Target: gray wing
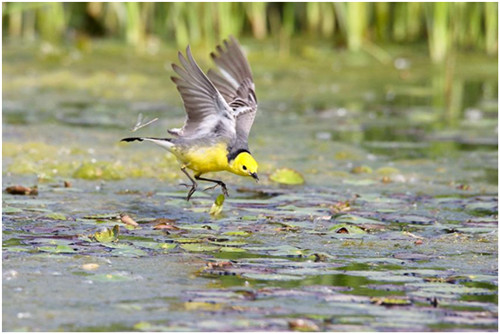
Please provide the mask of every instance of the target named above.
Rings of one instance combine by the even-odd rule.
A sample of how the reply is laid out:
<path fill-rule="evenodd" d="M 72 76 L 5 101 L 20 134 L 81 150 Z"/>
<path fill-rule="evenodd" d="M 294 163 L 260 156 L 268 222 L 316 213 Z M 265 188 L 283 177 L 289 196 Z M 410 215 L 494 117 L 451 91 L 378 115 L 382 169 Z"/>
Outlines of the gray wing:
<path fill-rule="evenodd" d="M 195 61 L 188 46 L 186 50 L 187 60 L 180 51 L 178 55 L 182 67 L 172 63 L 172 67 L 179 77 L 171 77 L 181 95 L 187 115 L 185 123 L 182 129 L 173 129 L 168 132 L 180 137 L 201 138 L 214 134 L 231 139 L 235 137 L 235 120 L 230 107 L 225 100 L 205 74 L 204 74 Z"/>
<path fill-rule="evenodd" d="M 254 120 L 257 109 L 257 101 L 255 93 L 255 88 L 249 64 L 237 40 L 232 36 L 230 36 L 230 41 L 225 40 L 223 43 L 225 48 L 217 46 L 216 50 L 219 54 L 211 53 L 212 58 L 218 67 L 219 73 L 212 70 L 208 71 L 208 76 L 215 86 L 219 91 L 231 108 L 236 119 L 236 134 L 240 140 L 247 140 L 251 128 Z"/>

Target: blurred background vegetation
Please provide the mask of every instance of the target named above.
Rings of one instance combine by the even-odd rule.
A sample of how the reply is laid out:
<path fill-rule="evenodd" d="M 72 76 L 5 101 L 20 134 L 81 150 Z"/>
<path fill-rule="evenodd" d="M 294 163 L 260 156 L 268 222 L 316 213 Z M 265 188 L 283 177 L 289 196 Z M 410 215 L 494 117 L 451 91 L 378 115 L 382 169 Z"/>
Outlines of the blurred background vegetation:
<path fill-rule="evenodd" d="M 109 38 L 123 41 L 140 49 L 150 45 L 164 42 L 184 47 L 189 43 L 209 47 L 231 34 L 237 36 L 250 36 L 258 39 L 275 38 L 281 54 L 290 53 L 290 38 L 299 37 L 321 40 L 332 47 L 339 47 L 354 51 L 364 50 L 383 59 L 385 53 L 380 46 L 390 43 L 427 44 L 429 55 L 434 62 L 441 62 L 453 51 L 476 51 L 497 55 L 498 33 L 498 2 L 463 2 L 431 3 L 410 2 L 386 3 L 339 2 L 277 3 L 250 2 L 188 3 L 139 3 L 135 2 L 119 3 L 81 2 L 75 3 L 3 3 L 3 14 L 3 42 L 11 40 L 42 41 L 54 46 L 72 43 L 81 48 L 85 48 L 93 38 Z"/>

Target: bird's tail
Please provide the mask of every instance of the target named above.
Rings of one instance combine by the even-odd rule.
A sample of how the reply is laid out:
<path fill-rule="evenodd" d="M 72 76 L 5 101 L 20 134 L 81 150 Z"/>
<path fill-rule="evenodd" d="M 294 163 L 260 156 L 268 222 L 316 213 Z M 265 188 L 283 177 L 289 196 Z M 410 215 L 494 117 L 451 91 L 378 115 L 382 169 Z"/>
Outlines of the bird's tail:
<path fill-rule="evenodd" d="M 174 145 L 169 138 L 163 138 L 143 137 L 127 137 L 129 138 L 124 138 L 120 140 L 125 142 L 140 141 L 149 141 L 154 143 L 168 150 L 172 150 L 171 149 Z"/>

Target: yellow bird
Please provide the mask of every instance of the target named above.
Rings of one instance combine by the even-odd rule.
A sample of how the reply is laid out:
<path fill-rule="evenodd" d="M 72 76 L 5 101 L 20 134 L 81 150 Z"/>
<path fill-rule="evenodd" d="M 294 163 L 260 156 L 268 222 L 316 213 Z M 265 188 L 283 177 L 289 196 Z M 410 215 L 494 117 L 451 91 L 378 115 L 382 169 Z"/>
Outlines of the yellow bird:
<path fill-rule="evenodd" d="M 257 101 L 255 93 L 255 88 L 249 64 L 237 40 L 231 36 L 229 41 L 223 41 L 224 47 L 216 46 L 217 53 L 212 52 L 211 56 L 218 68 L 218 72 L 210 70 L 206 76 L 195 61 L 188 46 L 186 50 L 187 59 L 179 52 L 178 56 L 181 66 L 172 63 L 173 69 L 179 77 L 172 77 L 182 98 L 187 116 L 183 128 L 167 130 L 173 136 L 169 138 L 135 137 L 125 138 L 121 141 L 150 141 L 166 149 L 175 155 L 181 164 L 181 170 L 189 178 L 192 183 L 186 199 L 189 200 L 197 188 L 197 180 L 207 181 L 217 183 L 206 190 L 220 186 L 224 194 L 228 195 L 225 183 L 220 180 L 204 178 L 200 175 L 210 172 L 226 171 L 243 176 L 249 176 L 258 180 L 257 170 L 258 164 L 249 151 L 248 142 L 248 137 L 257 109 Z M 186 169 L 194 171 L 194 180 L 190 175 Z"/>

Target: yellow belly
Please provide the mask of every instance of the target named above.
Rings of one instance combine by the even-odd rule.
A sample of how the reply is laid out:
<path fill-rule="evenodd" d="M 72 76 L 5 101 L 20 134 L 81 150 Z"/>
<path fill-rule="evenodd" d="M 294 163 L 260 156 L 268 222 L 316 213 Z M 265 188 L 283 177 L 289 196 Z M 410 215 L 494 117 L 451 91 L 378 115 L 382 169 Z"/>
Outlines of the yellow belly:
<path fill-rule="evenodd" d="M 220 143 L 210 147 L 197 147 L 191 148 L 185 152 L 176 152 L 179 160 L 188 168 L 200 174 L 210 172 L 227 170 L 228 166 L 227 155 L 227 145 L 224 143 Z"/>

